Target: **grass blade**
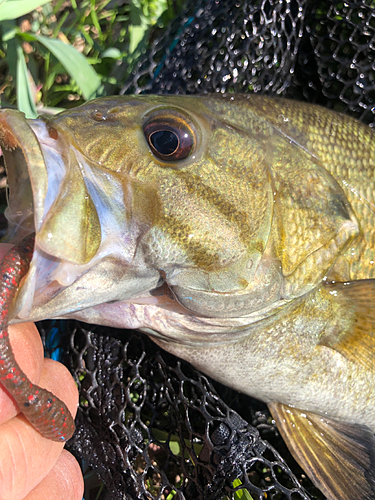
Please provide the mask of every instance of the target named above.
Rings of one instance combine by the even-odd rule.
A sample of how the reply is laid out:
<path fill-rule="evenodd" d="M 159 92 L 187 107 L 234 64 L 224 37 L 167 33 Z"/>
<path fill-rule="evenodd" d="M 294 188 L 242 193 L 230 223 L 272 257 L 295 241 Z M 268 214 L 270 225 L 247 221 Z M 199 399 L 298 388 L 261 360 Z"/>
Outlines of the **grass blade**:
<path fill-rule="evenodd" d="M 24 15 L 49 2 L 51 0 L 6 0 L 0 4 L 0 21 L 14 19 Z"/>
<path fill-rule="evenodd" d="M 37 118 L 37 113 L 30 84 L 29 76 L 23 50 L 20 44 L 18 44 L 16 49 L 17 57 L 17 66 L 16 64 L 17 72 L 17 102 L 19 110 L 25 113 L 26 118 Z"/>
<path fill-rule="evenodd" d="M 145 16 L 141 5 L 140 0 L 133 0 L 130 5 L 130 15 L 131 25 L 129 28 L 130 37 L 129 52 L 133 53 L 143 38 L 146 32 L 149 27 L 149 20 Z"/>
<path fill-rule="evenodd" d="M 100 78 L 92 67 L 87 61 L 84 56 L 71 45 L 69 45 L 57 39 L 53 39 L 38 35 L 32 35 L 38 42 L 42 44 L 56 57 L 76 83 L 81 90 L 83 96 L 86 100 L 90 99 L 101 84 Z"/>

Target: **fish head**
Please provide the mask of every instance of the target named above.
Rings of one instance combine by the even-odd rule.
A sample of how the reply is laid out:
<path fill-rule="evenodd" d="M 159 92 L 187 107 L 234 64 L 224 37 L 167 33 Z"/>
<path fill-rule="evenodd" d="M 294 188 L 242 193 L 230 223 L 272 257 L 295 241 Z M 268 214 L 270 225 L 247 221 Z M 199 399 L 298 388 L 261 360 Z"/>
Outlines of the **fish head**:
<path fill-rule="evenodd" d="M 15 304 L 14 316 L 22 320 L 72 316 L 76 312 L 111 302 L 130 301 L 166 285 L 174 300 L 189 314 L 212 317 L 236 317 L 250 314 L 304 293 L 315 285 L 335 260 L 342 245 L 347 245 L 356 233 L 356 221 L 338 184 L 313 157 L 284 138 L 244 99 L 233 100 L 230 96 L 127 96 L 98 99 L 57 115 L 28 120 L 18 112 L 4 109 L 0 116 L 0 142 L 7 166 L 9 187 L 8 227 L 7 240 L 13 242 L 34 230 L 36 235 L 35 249 L 29 272 L 22 285 Z M 303 206 L 305 216 L 317 226 L 315 233 L 302 221 L 300 232 L 290 241 L 290 227 L 299 223 L 295 215 Z M 305 171 L 296 179 L 296 171 L 301 162 L 311 163 L 308 178 Z M 332 246 L 332 252 L 326 245 L 340 233 L 340 243 Z M 323 202 L 320 193 L 322 181 L 326 189 Z M 310 258 L 321 251 L 321 260 Z M 329 204 L 328 215 L 321 215 Z"/>

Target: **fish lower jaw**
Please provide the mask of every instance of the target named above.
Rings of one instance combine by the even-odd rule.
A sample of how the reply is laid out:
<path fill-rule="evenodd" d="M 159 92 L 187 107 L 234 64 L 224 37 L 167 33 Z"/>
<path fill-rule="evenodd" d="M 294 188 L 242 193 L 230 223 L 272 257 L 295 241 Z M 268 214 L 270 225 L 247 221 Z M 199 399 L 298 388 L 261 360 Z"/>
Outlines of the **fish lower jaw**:
<path fill-rule="evenodd" d="M 260 320 L 270 317 L 275 311 L 267 307 L 262 313 L 258 312 L 251 315 L 237 318 L 206 317 L 193 314 L 168 294 L 150 294 L 146 293 L 126 300 L 116 301 L 109 303 L 104 303 L 79 311 L 72 312 L 69 316 L 85 322 L 118 328 L 137 329 L 167 343 L 171 342 L 177 345 L 184 345 L 192 347 L 227 345 L 249 336 L 254 327 Z M 286 307 L 289 303 L 277 304 L 277 311 Z"/>

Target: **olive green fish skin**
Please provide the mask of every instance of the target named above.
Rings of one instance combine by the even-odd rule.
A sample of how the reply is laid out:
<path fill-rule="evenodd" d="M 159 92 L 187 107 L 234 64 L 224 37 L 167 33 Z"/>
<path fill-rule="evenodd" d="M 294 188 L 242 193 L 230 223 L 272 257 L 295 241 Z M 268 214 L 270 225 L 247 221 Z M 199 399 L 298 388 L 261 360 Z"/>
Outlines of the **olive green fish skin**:
<path fill-rule="evenodd" d="M 0 116 L 0 138 L 8 165 L 15 164 L 16 153 L 30 173 L 30 185 L 23 186 L 24 193 L 33 193 L 34 214 L 30 216 L 25 196 L 17 198 L 17 182 L 10 182 L 11 201 L 8 213 L 10 238 L 21 237 L 19 226 L 36 231 L 36 249 L 29 274 L 20 291 L 15 308 L 16 321 L 70 316 L 87 322 L 119 327 L 137 328 L 149 334 L 160 345 L 225 384 L 267 402 L 277 412 L 276 402 L 346 423 L 365 425 L 375 432 L 374 306 L 375 250 L 375 147 L 372 129 L 348 117 L 313 105 L 258 96 L 217 95 L 213 96 L 137 96 L 102 98 L 52 117 L 29 121 L 9 111 Z M 173 131 L 180 139 L 175 155 L 158 156 L 156 131 Z M 29 213 L 21 221 L 14 215 L 19 212 Z"/>

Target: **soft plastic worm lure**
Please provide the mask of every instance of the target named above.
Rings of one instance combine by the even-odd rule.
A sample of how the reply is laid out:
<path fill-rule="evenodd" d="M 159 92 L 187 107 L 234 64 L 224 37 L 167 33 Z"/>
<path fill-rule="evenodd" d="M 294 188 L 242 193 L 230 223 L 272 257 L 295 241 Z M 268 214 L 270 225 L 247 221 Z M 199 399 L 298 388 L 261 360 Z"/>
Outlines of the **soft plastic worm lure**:
<path fill-rule="evenodd" d="M 74 421 L 66 405 L 49 391 L 31 383 L 16 362 L 10 343 L 7 329 L 9 310 L 11 304 L 17 293 L 20 281 L 28 271 L 34 248 L 34 234 L 23 240 L 6 254 L 0 264 L 0 381 L 14 398 L 19 406 L 21 411 L 35 428 L 45 437 L 55 441 L 63 442 L 70 438 L 75 430 Z"/>

